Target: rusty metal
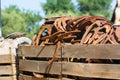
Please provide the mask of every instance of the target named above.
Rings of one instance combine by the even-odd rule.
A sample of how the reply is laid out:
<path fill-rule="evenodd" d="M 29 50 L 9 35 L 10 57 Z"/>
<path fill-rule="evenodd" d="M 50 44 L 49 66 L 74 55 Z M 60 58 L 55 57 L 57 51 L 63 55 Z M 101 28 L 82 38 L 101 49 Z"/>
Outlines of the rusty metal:
<path fill-rule="evenodd" d="M 33 72 L 33 75 L 38 78 L 40 79 L 44 78 L 44 76 L 40 74 Z"/>
<path fill-rule="evenodd" d="M 53 56 L 52 60 L 49 61 L 50 65 L 54 60 L 57 60 L 57 53 L 61 43 L 69 43 L 73 44 L 77 43 L 84 44 L 117 44 L 119 43 L 120 35 L 120 28 L 112 26 L 113 24 L 105 18 L 100 16 L 85 16 L 74 18 L 76 17 L 67 16 L 69 17 L 63 16 L 65 17 L 58 17 L 45 19 L 47 20 L 40 30 L 38 34 L 36 36 L 33 41 L 33 45 L 38 45 L 42 46 L 47 45 L 56 44 L 56 49 Z M 46 35 L 42 35 L 45 31 L 46 30 L 47 30 Z M 89 62 L 91 62 L 89 58 L 85 59 Z"/>
<path fill-rule="evenodd" d="M 56 48 L 54 54 L 53 53 L 53 58 L 51 60 L 50 59 L 48 63 L 51 64 L 56 60 L 59 59 L 57 57 L 57 53 L 60 47 L 61 43 L 59 40 L 56 44 Z"/>
<path fill-rule="evenodd" d="M 47 44 L 51 43 L 56 44 L 56 40 L 58 40 L 62 35 L 62 37 L 61 41 L 64 42 L 62 39 L 68 39 L 69 43 L 73 42 L 78 41 L 82 44 L 90 44 L 94 42 L 92 41 L 96 41 L 95 39 L 100 37 L 101 38 L 100 36 L 104 35 L 99 33 L 104 33 L 108 35 L 109 35 L 110 31 L 110 30 L 112 26 L 111 22 L 110 22 L 106 19 L 104 17 L 96 16 L 83 16 L 81 17 L 76 18 L 72 17 L 59 17 L 53 20 L 51 19 L 46 22 L 49 24 L 44 24 L 41 29 L 37 36 L 33 42 L 34 44 L 32 45 L 39 45 L 43 43 L 43 42 Z M 45 29 L 49 30 L 48 31 L 46 36 L 41 36 Z M 77 30 L 81 31 L 76 33 L 77 34 L 70 33 L 71 31 L 75 31 L 73 30 Z M 75 40 L 71 39 L 72 41 L 69 40 L 70 35 L 73 36 L 77 36 L 73 38 Z M 106 30 L 104 31 L 100 31 L 100 29 L 101 29 L 103 28 Z M 48 21 L 49 21 L 52 20 L 52 24 L 49 23 Z M 91 37 L 89 33 L 93 34 L 91 35 Z M 69 32 L 69 35 L 64 35 L 67 34 L 68 34 Z M 107 35 L 105 38 L 108 37 Z M 101 41 L 97 42 L 100 43 L 100 42 Z"/>
<path fill-rule="evenodd" d="M 38 46 L 52 45 L 56 45 L 56 46 L 52 59 L 48 61 L 48 63 L 49 65 L 53 63 L 54 61 L 58 60 L 59 56 L 57 55 L 60 48 L 61 43 L 69 43 L 73 44 L 77 43 L 82 44 L 115 44 L 119 44 L 120 42 L 120 26 L 113 25 L 112 23 L 105 18 L 100 16 L 85 16 L 74 18 L 76 17 L 67 16 L 69 17 L 63 16 L 65 17 L 59 17 L 45 18 L 46 20 L 45 24 L 43 25 L 37 35 L 36 34 L 32 41 L 32 45 Z M 85 62 L 92 63 L 90 62 L 94 62 L 98 63 L 102 61 L 98 59 L 90 59 L 89 57 L 85 59 Z M 45 76 L 35 73 L 33 73 L 34 76 L 38 78 L 42 78 Z M 108 60 L 112 63 L 113 61 L 110 59 Z M 70 61 L 74 60 L 73 59 L 72 57 Z M 46 33 L 45 34 L 45 35 L 42 34 Z"/>

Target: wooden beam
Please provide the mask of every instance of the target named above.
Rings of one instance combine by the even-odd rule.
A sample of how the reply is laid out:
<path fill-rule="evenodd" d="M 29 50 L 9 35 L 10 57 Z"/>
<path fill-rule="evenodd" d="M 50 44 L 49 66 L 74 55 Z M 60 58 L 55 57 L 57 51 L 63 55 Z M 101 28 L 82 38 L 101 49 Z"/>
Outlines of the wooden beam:
<path fill-rule="evenodd" d="M 87 45 L 83 44 L 85 45 L 75 44 L 73 45 L 62 45 L 62 57 L 66 57 L 79 58 L 87 58 L 102 59 L 120 59 L 120 45 L 114 45 L 108 44 L 104 44 L 100 45 L 102 44 L 93 45 L 89 44 L 91 45 Z"/>
<path fill-rule="evenodd" d="M 56 46 L 55 45 L 51 45 L 49 46 L 20 46 L 19 49 L 19 56 L 30 57 L 41 57 L 43 58 L 46 57 L 44 58 L 49 57 L 53 57 L 53 56 L 55 49 Z M 59 53 L 57 54 L 60 54 L 60 50 Z"/>
<path fill-rule="evenodd" d="M 0 75 L 5 75 L 10 74 L 8 75 L 13 75 L 12 66 L 11 65 L 7 65 L 5 66 L 0 66 Z"/>
<path fill-rule="evenodd" d="M 0 55 L 0 80 L 16 80 L 16 64 L 14 63 L 16 63 L 15 59 L 15 55 L 14 54 L 9 52 L 11 54 L 4 54 Z"/>
<path fill-rule="evenodd" d="M 47 63 L 49 62 L 44 61 L 40 61 L 24 60 L 20 60 L 20 71 L 38 72 L 39 73 L 53 74 L 57 74 L 59 75 L 61 71 L 62 68 L 62 74 L 77 76 L 86 77 L 102 78 L 116 79 L 120 79 L 120 65 L 116 64 L 96 64 L 84 63 L 80 63 L 66 62 L 62 62 L 62 66 L 61 68 L 61 63 L 59 62 L 54 62 L 51 66 Z"/>
<path fill-rule="evenodd" d="M 0 63 L 12 63 L 11 60 L 11 55 L 9 54 L 7 55 L 0 55 Z"/>
<path fill-rule="evenodd" d="M 1 76 L 0 75 L 0 80 L 17 80 L 12 78 L 14 77 L 12 76 L 3 76 L 5 77 Z"/>
<path fill-rule="evenodd" d="M 43 73 L 47 73 L 56 74 L 60 74 L 61 70 L 60 63 L 55 63 L 50 65 L 50 63 L 49 65 L 47 61 L 41 61 L 27 60 L 20 60 L 19 65 L 20 63 L 19 68 L 21 71 L 24 71 L 36 72 Z"/>
<path fill-rule="evenodd" d="M 88 58 L 101 59 L 120 59 L 120 45 L 104 44 L 100 45 L 102 44 L 93 45 L 89 44 L 91 45 L 84 45 L 86 44 L 82 45 L 78 44 L 70 45 L 64 44 L 60 47 L 62 47 L 62 57 L 77 58 L 86 58 L 90 57 Z M 30 57 L 39 57 L 44 58 L 53 57 L 53 56 L 55 49 L 56 46 L 55 45 L 51 45 L 49 46 L 42 46 L 44 47 L 38 46 L 20 46 L 19 51 L 19 56 Z M 57 53 L 60 58 L 61 50 L 61 48 L 58 53 Z"/>
<path fill-rule="evenodd" d="M 63 63 L 63 69 L 62 67 L 63 74 L 71 75 L 78 76 L 86 77 L 97 78 L 101 78 L 116 79 L 120 79 L 120 65 L 114 64 L 94 64 L 86 63 L 88 64 L 82 63 L 75 63 L 69 62 L 67 63 Z"/>

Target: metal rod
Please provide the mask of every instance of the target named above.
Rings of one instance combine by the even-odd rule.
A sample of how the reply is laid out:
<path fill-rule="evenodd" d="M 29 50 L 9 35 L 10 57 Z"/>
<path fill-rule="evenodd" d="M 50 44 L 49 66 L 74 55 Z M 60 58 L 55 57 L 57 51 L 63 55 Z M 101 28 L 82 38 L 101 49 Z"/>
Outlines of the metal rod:
<path fill-rule="evenodd" d="M 2 18 L 1 13 L 1 0 L 0 1 L 0 39 L 2 36 L 2 19 L 1 16 Z"/>

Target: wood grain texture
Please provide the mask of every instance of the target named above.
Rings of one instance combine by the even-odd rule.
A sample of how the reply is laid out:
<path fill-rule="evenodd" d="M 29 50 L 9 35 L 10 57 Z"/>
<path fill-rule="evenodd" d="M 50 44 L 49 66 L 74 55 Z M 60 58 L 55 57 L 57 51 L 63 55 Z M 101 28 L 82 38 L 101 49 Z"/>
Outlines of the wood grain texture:
<path fill-rule="evenodd" d="M 15 62 L 16 64 L 15 55 L 14 54 L 10 52 L 10 54 L 4 54 L 0 55 L 0 73 L 1 77 L 0 75 L 0 80 L 16 80 L 16 73 L 17 75 L 16 70 L 16 66 Z M 5 77 L 5 75 L 6 75 L 6 76 Z"/>
<path fill-rule="evenodd" d="M 36 72 L 40 73 L 49 74 L 55 74 L 60 75 L 60 74 L 62 70 L 62 74 L 75 76 L 86 77 L 99 78 L 116 79 L 120 79 L 120 65 L 118 64 L 107 64 L 103 63 L 99 64 L 95 63 L 94 64 L 90 63 L 85 63 L 67 62 L 54 62 L 52 65 L 48 64 L 48 61 L 44 61 L 28 60 L 20 60 L 20 66 L 19 64 L 20 70 L 21 71 Z M 62 44 L 62 45 L 59 51 L 58 50 L 58 55 L 61 56 L 60 54 L 62 54 L 62 58 L 85 58 L 102 59 L 120 59 L 120 45 L 105 44 L 89 45 L 83 44 L 85 45 L 75 44 L 72 45 L 68 44 Z M 47 58 L 52 57 L 55 50 L 56 45 L 52 45 L 50 46 L 41 47 L 39 46 L 21 46 L 20 45 L 19 56 L 26 57 L 31 57 L 38 58 L 36 57 L 43 58 Z"/>
<path fill-rule="evenodd" d="M 120 45 L 115 45 L 107 44 L 103 45 L 105 44 L 99 45 L 101 44 L 93 45 L 87 45 L 83 44 L 85 45 L 76 44 L 74 45 L 63 45 L 62 48 L 62 55 L 63 53 L 62 57 L 66 57 L 79 58 L 86 58 L 90 57 L 88 58 L 101 59 L 120 59 Z"/>
<path fill-rule="evenodd" d="M 11 76 L 13 74 L 12 67 L 11 65 L 6 65 L 8 66 L 0 66 L 0 75 L 10 74 Z"/>
<path fill-rule="evenodd" d="M 52 46 L 41 46 L 43 47 L 39 46 L 20 46 L 19 49 L 19 56 L 30 57 L 44 57 L 42 58 L 47 57 L 53 57 L 53 56 L 55 49 L 56 46 L 54 45 L 50 45 Z M 60 51 L 57 53 L 60 54 Z"/>
<path fill-rule="evenodd" d="M 9 55 L 0 55 L 0 63 L 11 63 L 11 55 L 7 54 Z"/>
<path fill-rule="evenodd" d="M 101 59 L 120 59 L 120 45 L 104 44 L 90 45 L 92 44 L 88 45 L 84 44 L 85 45 L 76 44 L 72 45 L 62 44 L 62 45 L 60 49 L 57 54 L 58 54 L 59 58 L 62 52 L 62 57 L 66 57 L 79 58 L 86 58 L 90 57 L 88 58 Z M 30 57 L 41 57 L 43 58 L 52 57 L 54 53 L 55 49 L 56 46 L 54 45 L 50 45 L 52 46 L 43 46 L 45 47 L 37 46 L 20 46 L 19 51 L 19 56 Z"/>
<path fill-rule="evenodd" d="M 37 72 L 40 73 L 53 74 L 57 74 L 59 75 L 61 71 L 62 68 L 62 74 L 71 75 L 78 76 L 89 77 L 104 78 L 119 79 L 120 79 L 120 65 L 114 64 L 92 64 L 86 63 L 88 64 L 82 63 L 78 63 L 68 62 L 64 62 L 63 61 L 62 66 L 61 68 L 61 63 L 55 62 L 49 67 L 48 68 L 49 64 L 45 61 L 38 61 L 24 60 L 20 60 L 20 70 L 23 71 Z"/>
<path fill-rule="evenodd" d="M 0 80 L 17 80 L 12 78 L 14 77 L 12 76 L 5 76 L 3 77 L 4 76 L 0 77 Z"/>

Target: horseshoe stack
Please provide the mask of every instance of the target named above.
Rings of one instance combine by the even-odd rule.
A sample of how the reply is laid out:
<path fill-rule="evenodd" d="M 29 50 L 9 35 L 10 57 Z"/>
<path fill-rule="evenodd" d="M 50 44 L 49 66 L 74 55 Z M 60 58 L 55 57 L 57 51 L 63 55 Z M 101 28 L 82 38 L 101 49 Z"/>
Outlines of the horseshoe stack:
<path fill-rule="evenodd" d="M 64 16 L 66 17 L 59 17 L 47 18 L 45 23 L 41 28 L 37 35 L 33 40 L 32 44 L 34 45 L 38 45 L 42 46 L 46 45 L 50 45 L 54 44 L 57 45 L 56 48 L 55 52 L 51 61 L 52 63 L 56 58 L 55 56 L 59 48 L 61 43 L 69 43 L 73 44 L 77 43 L 84 44 L 117 44 L 119 43 L 118 38 L 119 35 L 116 35 L 117 32 L 114 31 L 119 31 L 115 29 L 120 29 L 115 27 L 114 27 L 112 23 L 103 17 L 99 16 L 87 16 L 77 17 L 77 18 L 69 16 L 68 17 Z"/>
<path fill-rule="evenodd" d="M 103 17 L 99 16 L 85 16 L 76 18 L 72 17 L 66 17 L 52 18 L 48 19 L 44 25 L 43 25 L 38 33 L 38 34 L 33 41 L 33 45 L 39 45 L 41 46 L 49 44 L 57 44 L 58 40 L 59 41 L 62 43 L 70 43 L 75 44 L 73 43 L 88 44 L 109 44 L 107 43 L 112 44 L 118 44 L 117 38 L 115 38 L 115 29 L 112 25 L 112 23 Z"/>

